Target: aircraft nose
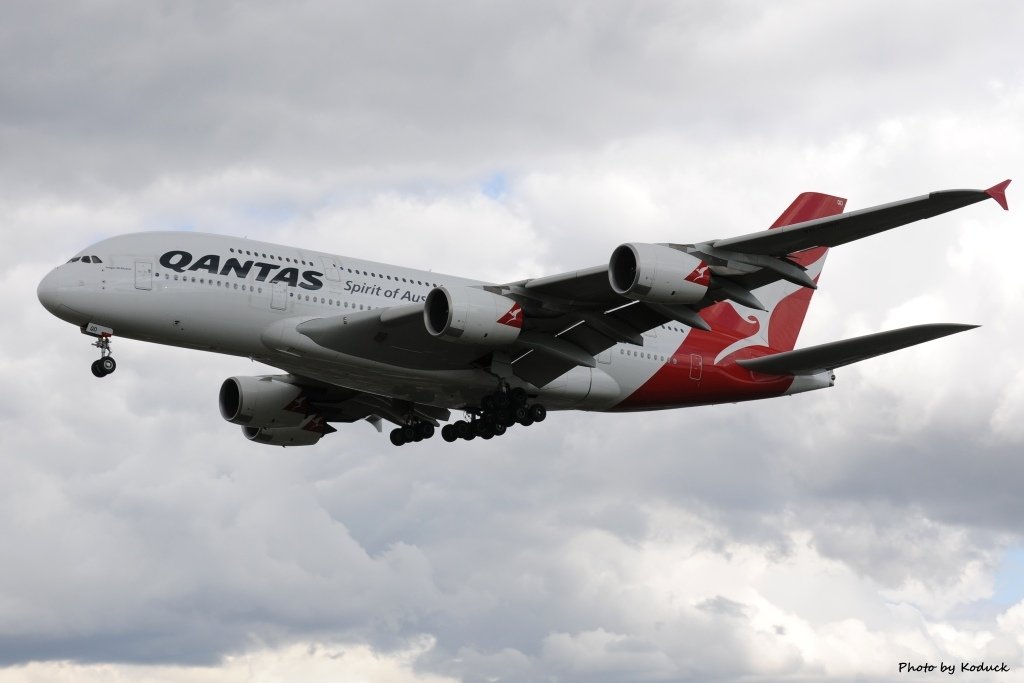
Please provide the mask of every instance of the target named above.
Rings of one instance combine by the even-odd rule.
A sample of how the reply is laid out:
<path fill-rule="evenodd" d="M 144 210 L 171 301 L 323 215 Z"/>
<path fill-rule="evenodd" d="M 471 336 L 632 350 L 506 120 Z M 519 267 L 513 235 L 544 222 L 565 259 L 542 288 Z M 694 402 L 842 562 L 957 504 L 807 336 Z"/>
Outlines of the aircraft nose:
<path fill-rule="evenodd" d="M 57 315 L 60 304 L 59 297 L 59 285 L 60 275 L 57 269 L 53 269 L 42 279 L 37 288 L 37 296 L 41 304 L 52 314 Z"/>
<path fill-rule="evenodd" d="M 59 267 L 54 269 L 43 278 L 37 288 L 37 296 L 40 302 L 51 314 L 65 321 L 78 325 L 88 324 L 91 316 L 81 311 L 88 308 L 83 297 L 82 287 L 74 287 L 66 267 Z"/>

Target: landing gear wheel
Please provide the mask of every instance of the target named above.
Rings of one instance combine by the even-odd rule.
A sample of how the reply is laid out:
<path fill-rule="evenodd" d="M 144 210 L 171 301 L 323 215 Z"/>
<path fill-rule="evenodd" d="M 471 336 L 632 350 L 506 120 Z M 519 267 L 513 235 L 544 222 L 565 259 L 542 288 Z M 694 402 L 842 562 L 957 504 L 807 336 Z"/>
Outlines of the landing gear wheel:
<path fill-rule="evenodd" d="M 415 427 L 418 439 L 429 439 L 434 435 L 435 429 L 433 425 L 427 422 L 419 422 Z"/>
<path fill-rule="evenodd" d="M 447 424 L 442 427 L 441 432 L 442 437 L 445 442 L 451 443 L 455 441 L 459 438 L 458 430 L 455 424 Z"/>
<path fill-rule="evenodd" d="M 391 441 L 393 445 L 398 446 L 403 446 L 406 442 L 404 438 L 402 428 L 396 428 L 391 431 L 389 436 Z"/>
<path fill-rule="evenodd" d="M 113 357 L 111 356 L 105 356 L 98 361 L 100 367 L 105 375 L 113 373 L 116 369 L 117 365 Z"/>
<path fill-rule="evenodd" d="M 416 430 L 414 426 L 410 425 L 405 426 L 400 428 L 402 436 L 406 443 L 418 441 Z"/>
<path fill-rule="evenodd" d="M 542 422 L 546 416 L 546 408 L 542 405 L 538 404 L 529 405 L 529 416 L 532 422 Z"/>
<path fill-rule="evenodd" d="M 525 406 L 528 398 L 526 390 L 520 387 L 515 387 L 509 392 L 509 396 L 512 405 L 518 407 Z"/>
<path fill-rule="evenodd" d="M 461 420 L 455 423 L 457 435 L 461 438 L 469 441 L 475 437 L 475 433 L 471 423 Z"/>
<path fill-rule="evenodd" d="M 104 377 L 107 373 L 103 369 L 101 363 L 103 359 L 98 359 L 91 364 L 91 369 L 92 373 L 95 377 L 100 378 Z"/>

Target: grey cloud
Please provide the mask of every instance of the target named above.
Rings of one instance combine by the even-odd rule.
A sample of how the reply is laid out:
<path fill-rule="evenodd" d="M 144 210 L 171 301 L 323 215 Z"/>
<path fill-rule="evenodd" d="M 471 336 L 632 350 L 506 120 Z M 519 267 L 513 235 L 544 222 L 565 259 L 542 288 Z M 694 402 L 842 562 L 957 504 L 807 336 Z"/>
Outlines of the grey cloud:
<path fill-rule="evenodd" d="M 93 4 L 75 7 L 39 4 L 13 9 L 2 38 L 5 75 L 4 144 L 9 151 L 2 172 L 7 188 L 110 185 L 136 188 L 161 176 L 194 173 L 213 164 L 321 173 L 341 167 L 367 173 L 392 166 L 420 178 L 511 165 L 522 169 L 524 159 L 587 149 L 646 130 L 682 130 L 704 135 L 753 126 L 762 135 L 821 140 L 858 121 L 885 119 L 924 107 L 948 105 L 952 83 L 982 111 L 994 101 L 984 73 L 1012 83 L 1020 74 L 989 37 L 1013 22 L 1013 4 L 967 13 L 928 4 L 827 9 L 797 3 L 767 8 L 759 3 L 582 5 L 571 3 L 496 6 L 383 3 L 360 7 L 305 1 L 284 6 L 245 3 L 146 5 Z"/>
<path fill-rule="evenodd" d="M 244 360 L 115 340 L 120 369 L 101 384 L 88 375 L 89 341 L 38 307 L 33 288 L 46 269 L 102 236 L 171 225 L 297 243 L 468 274 L 470 267 L 522 277 L 598 263 L 624 239 L 700 239 L 759 229 L 804 188 L 847 194 L 856 208 L 1011 171 L 1020 163 L 1017 5 L 986 3 L 968 13 L 927 3 L 819 8 L 805 3 L 418 5 L 380 3 L 363 7 L 308 2 L 291 4 L 35 5 L 11 9 L 0 31 L 0 191 L 4 238 L 0 306 L 5 311 L 0 400 L 0 531 L 9 560 L 0 566 L 0 661 L 209 662 L 258 646 L 317 640 L 368 643 L 384 654 L 425 635 L 437 641 L 416 666 L 470 680 L 666 680 L 819 675 L 823 670 L 799 639 L 849 636 L 840 626 L 859 623 L 868 634 L 847 647 L 863 653 L 896 633 L 927 634 L 925 620 L 968 632 L 977 624 L 931 605 L 949 590 L 973 598 L 966 567 L 991 572 L 1005 546 L 1020 544 L 1019 440 L 993 434 L 990 419 L 1016 368 L 1019 299 L 1008 267 L 982 243 L 977 264 L 951 276 L 945 254 L 960 235 L 1012 253 L 1014 223 L 990 205 L 835 251 L 809 317 L 806 343 L 840 338 L 859 325 L 879 325 L 908 299 L 936 296 L 960 319 L 987 324 L 950 346 L 938 373 L 918 358 L 842 371 L 836 389 L 778 401 L 638 415 L 554 415 L 545 423 L 492 442 L 394 449 L 365 423 L 346 426 L 312 450 L 252 446 L 216 414 L 216 390 L 223 377 L 267 371 Z M 917 581 L 929 598 L 898 613 L 885 600 Z M 482 200 L 477 185 L 497 169 L 508 173 L 502 197 Z M 830 596 L 803 595 L 800 580 Z"/>

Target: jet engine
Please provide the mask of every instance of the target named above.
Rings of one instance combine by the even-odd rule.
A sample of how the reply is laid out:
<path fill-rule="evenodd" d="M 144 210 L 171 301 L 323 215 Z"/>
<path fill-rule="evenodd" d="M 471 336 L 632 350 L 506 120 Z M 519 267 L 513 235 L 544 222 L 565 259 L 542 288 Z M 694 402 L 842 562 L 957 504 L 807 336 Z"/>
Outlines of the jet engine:
<path fill-rule="evenodd" d="M 456 288 L 436 287 L 427 294 L 424 310 L 424 320 L 427 331 L 434 336 L 451 342 L 492 346 L 501 346 L 514 342 L 518 337 L 523 325 L 523 311 L 518 303 L 506 297 L 473 287 L 462 287 Z"/>
<path fill-rule="evenodd" d="M 699 302 L 707 291 L 711 279 L 707 264 L 700 259 L 682 251 L 664 245 L 639 243 L 626 243 L 615 249 L 610 259 L 608 272 L 611 286 L 615 292 L 626 297 L 645 302 L 665 304 L 687 304 Z"/>
<path fill-rule="evenodd" d="M 309 415 L 301 388 L 278 380 L 269 375 L 261 377 L 232 377 L 224 380 L 219 393 L 219 406 L 221 414 L 227 421 L 251 429 L 260 430 L 264 428 L 287 428 L 296 427 L 303 423 Z M 247 433 L 247 437 L 256 441 L 255 434 L 251 436 Z"/>

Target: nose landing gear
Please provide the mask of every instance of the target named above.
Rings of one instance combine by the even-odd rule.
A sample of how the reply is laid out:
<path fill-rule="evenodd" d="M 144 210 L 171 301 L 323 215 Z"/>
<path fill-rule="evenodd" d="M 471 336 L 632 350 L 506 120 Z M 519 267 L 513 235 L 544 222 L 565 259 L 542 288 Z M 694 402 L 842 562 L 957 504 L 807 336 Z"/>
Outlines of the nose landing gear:
<path fill-rule="evenodd" d="M 101 378 L 112 373 L 116 370 L 117 364 L 111 354 L 111 342 L 112 330 L 94 325 L 90 325 L 87 329 L 82 330 L 87 334 L 97 336 L 97 340 L 92 345 L 100 349 L 101 357 L 92 363 L 91 368 L 92 374 L 98 378 Z"/>

